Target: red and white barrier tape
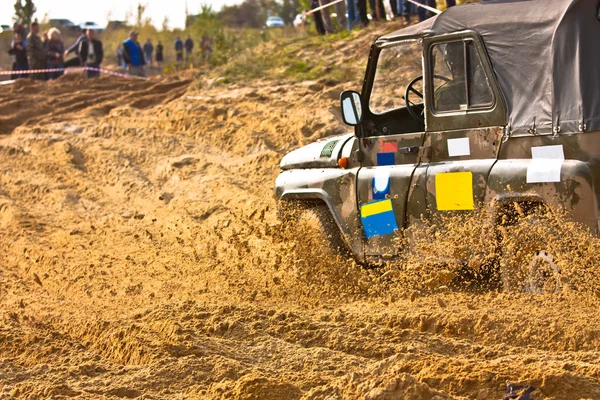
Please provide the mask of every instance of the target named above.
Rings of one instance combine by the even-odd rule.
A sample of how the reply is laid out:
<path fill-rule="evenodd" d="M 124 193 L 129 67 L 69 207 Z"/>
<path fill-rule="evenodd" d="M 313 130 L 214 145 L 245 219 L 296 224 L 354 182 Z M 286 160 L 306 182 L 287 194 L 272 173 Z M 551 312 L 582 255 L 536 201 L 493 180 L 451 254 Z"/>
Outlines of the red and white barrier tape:
<path fill-rule="evenodd" d="M 329 3 L 328 4 L 309 10 L 311 11 L 308 11 L 303 15 L 307 16 L 318 11 L 336 4 L 346 0 L 336 0 Z"/>
<path fill-rule="evenodd" d="M 421 7 L 427 10 L 436 14 L 440 14 L 443 12 L 439 10 L 426 5 L 421 3 L 414 0 L 407 0 L 411 3 L 417 6 L 417 7 Z"/>
<path fill-rule="evenodd" d="M 71 68 L 55 68 L 45 69 L 27 70 L 15 71 L 17 70 L 9 71 L 0 71 L 0 76 L 5 75 L 35 74 L 39 73 L 54 72 L 64 71 L 65 73 L 88 70 L 100 72 L 111 75 L 127 78 L 132 78 L 147 79 L 144 77 L 119 73 L 104 69 L 99 68 L 87 67 L 75 67 Z"/>

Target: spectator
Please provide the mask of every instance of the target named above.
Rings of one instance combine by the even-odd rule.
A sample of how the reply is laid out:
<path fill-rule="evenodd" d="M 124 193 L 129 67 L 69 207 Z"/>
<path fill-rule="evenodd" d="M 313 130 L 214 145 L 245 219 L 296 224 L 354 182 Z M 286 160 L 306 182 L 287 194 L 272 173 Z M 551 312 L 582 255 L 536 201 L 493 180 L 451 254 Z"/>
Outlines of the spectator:
<path fill-rule="evenodd" d="M 116 54 L 117 64 L 119 67 L 125 67 L 123 59 L 123 49 L 122 45 L 119 45 L 116 50 Z"/>
<path fill-rule="evenodd" d="M 81 65 L 92 69 L 87 69 L 86 72 L 87 78 L 100 77 L 100 65 L 103 60 L 103 46 L 101 41 L 95 38 L 95 34 L 92 29 L 88 29 L 86 33 L 87 40 L 83 40 L 80 42 L 79 55 Z"/>
<path fill-rule="evenodd" d="M 145 77 L 146 75 L 145 69 L 144 67 L 146 63 L 142 49 L 142 48 L 138 41 L 138 33 L 135 31 L 131 31 L 127 40 L 123 44 L 123 58 L 126 66 L 128 70 L 131 75 Z"/>
<path fill-rule="evenodd" d="M 204 35 L 201 42 L 202 52 L 203 59 L 206 61 L 210 60 L 211 57 L 213 52 L 214 43 L 212 38 L 206 35 Z"/>
<path fill-rule="evenodd" d="M 386 21 L 386 14 L 383 2 L 383 0 L 369 0 L 370 5 L 371 9 L 371 14 L 372 18 L 376 21 Z"/>
<path fill-rule="evenodd" d="M 58 78 L 64 74 L 64 52 L 65 50 L 60 31 L 54 27 L 48 31 L 48 39 L 45 44 L 46 67 L 49 69 L 62 69 L 59 71 L 49 71 L 47 74 L 48 79 L 54 79 Z"/>
<path fill-rule="evenodd" d="M 411 19 L 412 9 L 413 4 L 411 3 L 407 0 L 397 0 L 397 10 L 398 14 L 402 16 L 405 24 L 409 24 Z"/>
<path fill-rule="evenodd" d="M 15 61 L 13 64 L 13 71 L 24 71 L 29 69 L 26 48 L 26 44 L 21 32 L 16 32 L 10 46 L 8 53 L 15 56 Z M 17 73 L 12 75 L 12 79 L 25 78 L 27 77 L 27 74 Z"/>
<path fill-rule="evenodd" d="M 188 35 L 188 37 L 185 42 L 186 58 L 186 62 L 190 62 L 189 61 L 192 56 L 192 53 L 194 45 L 194 41 L 192 39 L 190 35 Z"/>
<path fill-rule="evenodd" d="M 327 7 L 322 9 L 321 8 L 320 12 L 323 23 L 326 33 L 334 33 L 335 31 L 332 20 L 331 19 L 331 12 L 330 7 Z M 319 0 L 320 6 L 322 7 L 327 5 L 332 0 Z"/>
<path fill-rule="evenodd" d="M 399 17 L 400 14 L 398 8 L 397 0 L 391 0 L 389 1 L 392 14 L 394 20 Z"/>
<path fill-rule="evenodd" d="M 164 48 L 161 41 L 159 40 L 157 45 L 156 48 L 156 56 L 155 54 L 157 65 L 160 66 L 161 66 L 164 60 L 164 53 L 163 55 Z"/>
<path fill-rule="evenodd" d="M 446 0 L 446 7 L 449 8 L 455 6 L 456 6 L 456 0 Z"/>
<path fill-rule="evenodd" d="M 65 61 L 65 68 L 72 67 L 76 67 L 81 65 L 80 63 L 79 50 L 81 41 L 86 40 L 86 33 L 85 29 L 82 29 L 79 36 L 73 44 L 68 48 L 66 50 L 64 54 L 65 59 L 70 53 L 75 53 L 75 57 L 74 57 Z"/>
<path fill-rule="evenodd" d="M 426 9 L 422 7 L 418 7 L 417 14 L 420 22 L 424 21 L 432 16 L 432 13 Z M 436 1 L 434 0 L 424 0 L 423 3 L 424 4 L 433 8 L 436 8 Z"/>
<path fill-rule="evenodd" d="M 184 46 L 182 40 L 178 36 L 175 42 L 176 61 L 179 62 L 183 62 L 183 50 Z"/>
<path fill-rule="evenodd" d="M 143 47 L 145 58 L 150 66 L 151 64 L 152 66 L 152 55 L 154 50 L 154 46 L 152 45 L 151 40 L 149 37 Z"/>
<path fill-rule="evenodd" d="M 363 26 L 367 26 L 369 23 L 369 21 L 367 13 L 367 0 L 356 0 L 358 17 Z"/>
<path fill-rule="evenodd" d="M 315 24 L 317 32 L 322 35 L 326 34 L 325 28 L 323 24 L 323 20 L 321 14 L 321 10 L 313 12 L 313 16 L 315 20 Z M 320 7 L 320 5 L 319 0 L 311 0 L 311 9 L 315 9 L 319 7 Z"/>
<path fill-rule="evenodd" d="M 28 63 L 30 68 L 34 70 L 39 69 L 45 69 L 45 54 L 42 41 L 39 36 L 39 25 L 37 22 L 33 22 L 31 26 L 31 32 L 28 34 L 26 42 L 26 49 L 28 57 Z M 33 79 L 40 80 L 45 80 L 45 73 L 36 73 L 29 76 Z"/>

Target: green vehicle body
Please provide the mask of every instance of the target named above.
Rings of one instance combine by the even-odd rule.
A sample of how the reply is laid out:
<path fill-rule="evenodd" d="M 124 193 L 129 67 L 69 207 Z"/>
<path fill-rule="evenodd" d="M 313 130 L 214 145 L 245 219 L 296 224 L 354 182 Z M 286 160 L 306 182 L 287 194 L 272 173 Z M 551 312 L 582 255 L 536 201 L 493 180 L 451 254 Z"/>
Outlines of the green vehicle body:
<path fill-rule="evenodd" d="M 566 211 L 571 218 L 597 236 L 599 229 L 600 163 L 600 73 L 594 67 L 600 64 L 597 54 L 579 54 L 594 47 L 585 41 L 585 36 L 592 32 L 600 33 L 597 0 L 534 0 L 526 3 L 502 2 L 476 4 L 453 8 L 433 19 L 377 39 L 371 48 L 362 93 L 344 92 L 341 102 L 354 100 L 355 117 L 344 116 L 356 126 L 353 133 L 324 139 L 294 151 L 283 158 L 275 185 L 275 197 L 280 201 L 298 205 L 319 202 L 327 206 L 347 248 L 358 261 L 369 263 L 396 257 L 401 249 L 394 245 L 394 237 L 439 215 L 470 213 L 483 206 L 492 208 L 491 219 L 515 203 L 538 203 Z M 468 103 L 451 112 L 436 112 L 436 79 L 434 53 L 449 43 L 464 49 L 466 65 L 477 58 L 478 79 L 486 83 L 487 99 L 484 106 L 471 108 Z M 420 61 L 423 102 L 403 104 L 381 113 L 373 112 L 374 87 L 384 52 L 407 44 L 418 53 L 413 59 Z M 382 235 L 370 228 L 365 206 L 380 202 L 379 211 L 392 209 L 395 224 Z M 540 43 L 529 43 L 527 33 L 534 28 L 549 34 L 541 40 L 549 48 L 540 50 L 533 60 L 522 59 L 528 45 L 540 47 Z M 575 57 L 588 57 L 592 67 L 583 67 L 561 43 L 563 36 L 571 38 L 579 52 Z M 512 12 L 500 29 L 496 15 L 512 3 Z M 531 10 L 518 7 L 538 7 L 546 15 L 535 18 L 521 18 Z M 501 35 L 506 35 L 506 49 L 492 43 Z M 551 71 L 544 77 L 535 69 L 544 70 L 544 62 Z M 415 93 L 412 87 L 405 90 L 405 98 Z M 418 117 L 423 114 L 425 126 L 419 127 Z M 564 96 L 574 100 L 565 105 Z M 537 88 L 536 79 L 545 86 Z M 575 93 L 565 91 L 576 86 Z M 511 81 L 515 76 L 523 79 Z"/>

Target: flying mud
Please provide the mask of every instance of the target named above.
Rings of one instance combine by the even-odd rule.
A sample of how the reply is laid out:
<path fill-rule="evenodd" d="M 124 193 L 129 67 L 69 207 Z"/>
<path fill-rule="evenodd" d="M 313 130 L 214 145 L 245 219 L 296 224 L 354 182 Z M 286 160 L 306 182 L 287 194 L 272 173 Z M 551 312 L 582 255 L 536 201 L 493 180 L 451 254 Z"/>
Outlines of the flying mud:
<path fill-rule="evenodd" d="M 310 220 L 305 221 L 300 236 L 289 221 L 281 222 L 272 193 L 280 159 L 288 151 L 315 139 L 347 131 L 335 116 L 341 87 L 326 81 L 296 83 L 254 82 L 252 86 L 193 80 L 191 76 L 134 81 L 104 76 L 90 84 L 81 77 L 69 75 L 50 83 L 18 82 L 0 89 L 0 398 L 94 398 L 383 399 L 502 399 L 507 383 L 536 387 L 532 399 L 600 398 L 600 332 L 598 268 L 600 242 L 566 220 L 548 220 L 521 231 L 543 237 L 561 273 L 561 290 L 537 294 L 455 286 L 451 284 L 461 267 L 442 261 L 457 254 L 468 261 L 493 256 L 497 249 L 482 241 L 477 219 L 454 221 L 445 232 L 430 229 L 415 234 L 416 249 L 396 264 L 367 269 L 348 259 L 320 252 L 319 237 L 313 237 Z M 505 236 L 502 251 L 517 260 L 522 240 L 514 232 Z"/>

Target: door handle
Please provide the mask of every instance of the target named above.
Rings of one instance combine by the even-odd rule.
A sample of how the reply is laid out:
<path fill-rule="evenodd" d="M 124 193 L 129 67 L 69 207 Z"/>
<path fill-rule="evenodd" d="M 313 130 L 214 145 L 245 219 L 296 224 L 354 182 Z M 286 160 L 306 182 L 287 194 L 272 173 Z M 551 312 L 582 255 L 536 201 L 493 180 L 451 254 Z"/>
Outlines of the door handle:
<path fill-rule="evenodd" d="M 419 146 L 408 146 L 406 147 L 402 147 L 398 149 L 398 152 L 402 154 L 416 154 L 419 152 L 420 148 Z"/>

